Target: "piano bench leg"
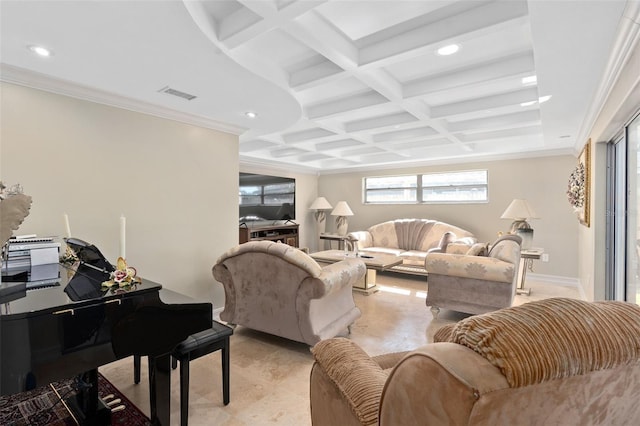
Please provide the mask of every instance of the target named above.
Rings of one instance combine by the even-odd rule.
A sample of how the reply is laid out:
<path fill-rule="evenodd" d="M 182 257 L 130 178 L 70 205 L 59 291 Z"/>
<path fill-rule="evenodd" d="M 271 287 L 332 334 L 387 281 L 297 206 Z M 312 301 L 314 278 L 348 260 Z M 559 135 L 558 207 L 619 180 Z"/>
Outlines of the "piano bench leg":
<path fill-rule="evenodd" d="M 139 385 L 140 381 L 140 374 L 141 366 L 140 368 L 141 360 L 141 356 L 137 355 L 134 355 L 134 383 Z M 177 359 L 173 357 L 172 356 L 171 363 L 172 369 L 176 369 L 177 367 Z"/>
<path fill-rule="evenodd" d="M 134 355 L 134 383 L 139 385 L 140 381 L 140 371 L 141 357 L 138 355 Z"/>
<path fill-rule="evenodd" d="M 223 391 L 223 401 L 224 405 L 228 405 L 230 401 L 230 337 L 233 333 L 233 329 L 223 324 L 214 321 L 212 328 L 192 335 L 178 345 L 172 354 L 172 368 L 176 368 L 178 361 L 180 364 L 180 422 L 181 426 L 188 426 L 189 386 L 189 362 L 203 356 L 207 355 L 221 349 L 222 367 Z M 134 356 L 134 381 L 139 382 L 140 366 L 140 356 Z"/>

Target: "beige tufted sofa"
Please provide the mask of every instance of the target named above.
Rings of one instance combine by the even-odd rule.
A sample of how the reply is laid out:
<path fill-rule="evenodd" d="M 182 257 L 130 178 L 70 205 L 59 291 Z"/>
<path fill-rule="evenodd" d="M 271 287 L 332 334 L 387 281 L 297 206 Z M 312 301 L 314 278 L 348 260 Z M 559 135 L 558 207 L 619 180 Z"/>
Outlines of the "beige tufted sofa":
<path fill-rule="evenodd" d="M 431 307 L 432 316 L 436 319 L 441 307 L 465 313 L 480 314 L 511 306 L 516 292 L 522 238 L 516 235 L 505 235 L 496 240 L 486 253 L 487 244 L 473 244 L 464 254 L 455 254 L 452 249 L 456 244 L 450 244 L 445 253 L 429 253 L 425 260 L 425 268 L 428 274 L 428 287 L 426 305 Z"/>
<path fill-rule="evenodd" d="M 472 233 L 455 226 L 442 222 L 426 219 L 398 219 L 373 225 L 365 231 L 360 231 L 349 233 L 348 238 L 356 242 L 359 252 L 382 253 L 393 254 L 403 258 L 403 264 L 391 269 L 397 272 L 425 275 L 424 264 L 426 254 L 430 251 L 442 251 L 451 242 L 463 242 L 470 245 L 476 241 Z"/>
<path fill-rule="evenodd" d="M 312 425 L 317 426 L 379 425 L 384 426 L 413 425 L 632 425 L 640 419 L 640 306 L 623 302 L 588 302 L 559 298 L 543 300 L 468 318 L 437 331 L 433 343 L 408 352 L 371 357 L 350 340 L 338 338 L 321 342 L 312 349 L 316 361 L 311 372 L 310 392 Z"/>
<path fill-rule="evenodd" d="M 225 295 L 225 306 L 220 318 L 224 321 L 312 345 L 323 339 L 331 338 L 346 331 L 362 313 L 355 305 L 352 293 L 352 285 L 361 279 L 367 271 L 364 263 L 358 259 L 348 259 L 323 267 L 302 251 L 285 244 L 268 241 L 256 241 L 242 244 L 230 249 L 219 258 L 212 270 L 214 278 L 223 284 Z"/>

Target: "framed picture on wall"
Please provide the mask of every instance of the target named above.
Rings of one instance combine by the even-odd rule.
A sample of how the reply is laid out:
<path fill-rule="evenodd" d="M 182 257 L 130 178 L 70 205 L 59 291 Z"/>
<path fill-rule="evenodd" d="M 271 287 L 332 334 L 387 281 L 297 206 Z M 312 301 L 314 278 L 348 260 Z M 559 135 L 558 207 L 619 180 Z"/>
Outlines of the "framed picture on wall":
<path fill-rule="evenodd" d="M 580 223 L 588 227 L 590 226 L 590 162 L 591 154 L 590 150 L 591 142 L 589 139 L 578 157 L 578 163 L 575 169 L 571 174 L 569 179 L 567 193 L 568 199 L 579 219 Z"/>
<path fill-rule="evenodd" d="M 579 163 L 584 167 L 584 201 L 581 209 L 579 213 L 579 219 L 582 224 L 588 227 L 590 226 L 590 186 L 591 182 L 590 175 L 590 164 L 591 154 L 590 150 L 591 142 L 590 139 L 583 148 L 578 158 Z"/>

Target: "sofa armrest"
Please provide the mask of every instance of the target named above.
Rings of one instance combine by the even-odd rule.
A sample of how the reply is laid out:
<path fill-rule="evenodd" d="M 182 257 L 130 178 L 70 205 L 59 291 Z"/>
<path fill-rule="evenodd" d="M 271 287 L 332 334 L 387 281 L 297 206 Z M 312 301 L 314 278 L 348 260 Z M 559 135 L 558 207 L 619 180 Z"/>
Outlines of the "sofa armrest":
<path fill-rule="evenodd" d="M 357 241 L 358 249 L 362 249 L 373 246 L 373 239 L 372 234 L 368 231 L 357 231 L 348 233 L 347 238 L 352 241 Z"/>
<path fill-rule="evenodd" d="M 379 425 L 384 426 L 427 424 L 467 425 L 476 423 L 470 421 L 472 414 L 478 410 L 477 405 L 482 396 L 510 388 L 507 381 L 498 369 L 481 356 L 465 346 L 453 343 L 434 343 L 416 349 L 402 359 L 389 375 L 381 397 Z"/>
<path fill-rule="evenodd" d="M 428 273 L 491 281 L 513 283 L 514 275 L 517 272 L 514 264 L 490 257 L 452 254 L 442 253 L 429 253 L 425 259 L 425 268 Z"/>
<path fill-rule="evenodd" d="M 366 266 L 362 259 L 346 259 L 323 267 L 320 274 L 314 281 L 311 298 L 320 298 L 335 292 L 345 287 L 350 287 L 358 281 L 363 278 L 366 273 Z"/>
<path fill-rule="evenodd" d="M 321 341 L 311 349 L 316 361 L 314 368 L 320 368 L 334 385 L 337 396 L 341 403 L 348 406 L 361 425 L 377 425 L 379 403 L 385 382 L 388 376 L 378 364 L 358 346 L 350 340 L 343 338 L 336 338 Z M 312 401 L 312 419 L 314 415 L 313 396 L 318 384 L 316 384 L 312 375 L 311 387 Z"/>

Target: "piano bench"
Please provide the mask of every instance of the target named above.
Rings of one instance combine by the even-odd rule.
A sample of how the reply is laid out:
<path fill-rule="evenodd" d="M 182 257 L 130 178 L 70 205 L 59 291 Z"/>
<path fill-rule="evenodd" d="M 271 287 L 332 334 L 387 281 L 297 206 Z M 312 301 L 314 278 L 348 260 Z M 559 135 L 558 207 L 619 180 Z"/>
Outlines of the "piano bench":
<path fill-rule="evenodd" d="M 189 388 L 189 362 L 202 356 L 207 355 L 218 350 L 222 349 L 222 364 L 223 398 L 224 405 L 228 405 L 230 401 L 229 370 L 229 337 L 234 333 L 232 328 L 218 322 L 213 321 L 211 328 L 191 335 L 179 344 L 176 347 L 172 353 L 172 359 L 173 368 L 176 368 L 176 361 L 180 361 L 180 400 L 181 426 L 186 426 L 188 422 Z M 134 382 L 139 384 L 140 378 L 140 356 L 134 356 Z"/>

